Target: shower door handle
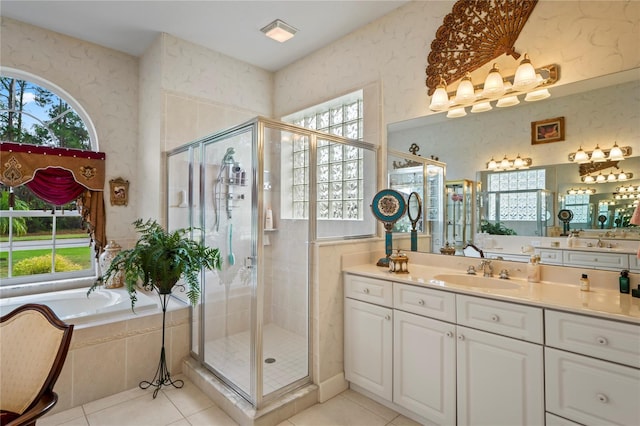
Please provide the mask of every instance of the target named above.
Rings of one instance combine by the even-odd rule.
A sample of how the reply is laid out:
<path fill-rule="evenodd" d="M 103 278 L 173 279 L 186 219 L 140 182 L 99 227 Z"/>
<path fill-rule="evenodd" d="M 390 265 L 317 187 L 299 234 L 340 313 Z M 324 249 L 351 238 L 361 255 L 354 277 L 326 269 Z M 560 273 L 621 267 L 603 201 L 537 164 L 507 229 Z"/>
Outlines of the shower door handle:
<path fill-rule="evenodd" d="M 256 257 L 253 256 L 249 256 L 245 258 L 245 267 L 249 269 L 253 268 L 255 264 Z"/>

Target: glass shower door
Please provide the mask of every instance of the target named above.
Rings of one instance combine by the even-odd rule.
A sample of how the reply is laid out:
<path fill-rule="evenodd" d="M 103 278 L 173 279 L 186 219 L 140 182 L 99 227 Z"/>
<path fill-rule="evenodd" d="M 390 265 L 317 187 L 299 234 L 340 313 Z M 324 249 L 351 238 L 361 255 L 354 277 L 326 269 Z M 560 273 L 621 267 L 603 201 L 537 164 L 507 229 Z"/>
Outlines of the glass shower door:
<path fill-rule="evenodd" d="M 204 279 L 202 315 L 204 325 L 202 336 L 203 355 L 204 364 L 228 384 L 251 401 L 253 383 L 251 372 L 253 347 L 255 340 L 253 325 L 252 307 L 257 286 L 255 240 L 254 197 L 253 193 L 254 147 L 254 127 L 244 127 L 235 132 L 205 142 L 203 146 L 203 159 L 201 168 L 203 211 L 202 227 L 205 233 L 205 245 L 220 249 L 222 264 L 221 270 L 207 272 Z"/>

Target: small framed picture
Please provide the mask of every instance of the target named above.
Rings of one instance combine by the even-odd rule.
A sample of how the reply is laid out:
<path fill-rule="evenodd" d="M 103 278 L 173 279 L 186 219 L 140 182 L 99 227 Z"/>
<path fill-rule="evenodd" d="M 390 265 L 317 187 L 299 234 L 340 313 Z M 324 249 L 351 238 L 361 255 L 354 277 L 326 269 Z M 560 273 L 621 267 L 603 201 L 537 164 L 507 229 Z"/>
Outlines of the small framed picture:
<path fill-rule="evenodd" d="M 117 178 L 109 181 L 110 185 L 110 201 L 111 205 L 121 205 L 128 206 L 129 181 L 125 180 L 121 178 Z"/>
<path fill-rule="evenodd" d="M 556 117 L 558 118 L 546 119 L 548 120 L 535 121 L 531 123 L 531 141 L 532 145 L 562 141 L 565 140 L 565 117 Z"/>

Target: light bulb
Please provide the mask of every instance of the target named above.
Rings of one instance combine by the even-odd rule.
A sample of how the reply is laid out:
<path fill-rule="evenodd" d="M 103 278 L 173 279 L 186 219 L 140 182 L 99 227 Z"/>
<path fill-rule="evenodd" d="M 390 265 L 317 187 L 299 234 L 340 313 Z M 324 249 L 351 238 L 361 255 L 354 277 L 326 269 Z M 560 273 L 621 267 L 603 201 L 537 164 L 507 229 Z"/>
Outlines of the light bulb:
<path fill-rule="evenodd" d="M 621 169 L 621 173 L 618 176 L 618 181 L 626 181 L 628 178 L 627 174 L 622 170 Z"/>
<path fill-rule="evenodd" d="M 473 113 L 478 113 L 488 111 L 492 109 L 490 102 L 479 102 L 481 103 L 474 104 L 471 109 L 472 114 Z"/>
<path fill-rule="evenodd" d="M 431 102 L 429 108 L 433 111 L 441 111 L 447 109 L 449 105 L 449 99 L 448 94 L 446 90 L 446 84 L 445 80 L 441 76 L 440 82 L 436 88 L 431 98 Z"/>
<path fill-rule="evenodd" d="M 574 158 L 574 162 L 576 163 L 580 163 L 580 164 L 589 162 L 589 157 L 587 153 L 580 147 L 578 151 L 575 153 Z"/>
<path fill-rule="evenodd" d="M 545 99 L 549 97 L 550 97 L 550 92 L 545 88 L 527 93 L 524 100 L 529 102 L 541 100 Z"/>
<path fill-rule="evenodd" d="M 506 169 L 510 168 L 512 164 L 511 163 L 508 159 L 506 155 L 505 156 L 501 161 L 500 164 L 500 168 L 505 169 Z"/>
<path fill-rule="evenodd" d="M 457 118 L 466 116 L 466 113 L 465 108 L 461 107 L 462 108 L 456 108 L 449 110 L 447 114 L 447 118 Z"/>
<path fill-rule="evenodd" d="M 609 154 L 608 160 L 613 161 L 619 161 L 624 160 L 624 156 L 622 151 L 620 148 L 615 141 L 614 145 L 610 151 Z"/>
<path fill-rule="evenodd" d="M 487 169 L 492 170 L 494 170 L 498 168 L 498 166 L 496 162 L 493 157 L 492 157 L 490 161 L 489 161 L 487 165 Z"/>
<path fill-rule="evenodd" d="M 604 153 L 600 148 L 598 144 L 593 152 L 592 151 L 591 157 L 591 161 L 594 162 L 602 162 L 606 161 L 606 158 Z"/>
<path fill-rule="evenodd" d="M 595 180 L 593 176 L 589 174 L 583 178 L 583 182 L 588 183 L 594 183 L 595 181 Z"/>
<path fill-rule="evenodd" d="M 496 105 L 498 107 L 508 107 L 513 106 L 519 104 L 519 100 L 517 96 L 510 96 L 503 98 L 499 99 Z"/>
<path fill-rule="evenodd" d="M 503 95 L 506 89 L 504 84 L 504 80 L 499 71 L 495 63 L 486 78 L 483 86 L 482 97 L 493 99 L 497 98 Z"/>
<path fill-rule="evenodd" d="M 595 181 L 597 183 L 602 183 L 606 182 L 607 179 L 603 176 L 601 172 L 600 172 L 596 178 Z"/>
<path fill-rule="evenodd" d="M 525 53 L 524 58 L 521 62 L 517 69 L 515 74 L 513 86 L 514 90 L 525 91 L 536 87 L 538 83 L 535 70 L 529 58 L 528 54 Z"/>
<path fill-rule="evenodd" d="M 514 168 L 518 169 L 524 167 L 526 164 L 519 154 L 518 154 L 513 164 Z"/>
<path fill-rule="evenodd" d="M 613 182 L 617 181 L 617 179 L 616 175 L 614 175 L 612 171 L 611 171 L 607 177 L 607 181 L 609 182 Z"/>
<path fill-rule="evenodd" d="M 473 84 L 471 80 L 470 74 L 467 72 L 465 76 L 461 81 L 457 89 L 455 99 L 454 97 L 454 102 L 458 104 L 465 105 L 470 103 L 475 100 L 475 94 Z"/>

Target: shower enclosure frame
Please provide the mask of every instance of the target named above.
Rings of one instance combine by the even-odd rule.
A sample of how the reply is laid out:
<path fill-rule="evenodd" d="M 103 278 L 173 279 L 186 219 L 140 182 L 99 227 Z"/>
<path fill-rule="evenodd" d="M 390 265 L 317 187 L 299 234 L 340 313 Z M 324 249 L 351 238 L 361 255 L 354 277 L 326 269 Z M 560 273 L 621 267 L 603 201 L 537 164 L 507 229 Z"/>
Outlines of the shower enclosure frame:
<path fill-rule="evenodd" d="M 252 164 L 247 169 L 247 178 L 251 185 L 252 206 L 251 211 L 251 240 L 253 269 L 252 274 L 250 340 L 251 344 L 250 395 L 232 381 L 208 365 L 205 359 L 205 310 L 201 301 L 197 309 L 191 309 L 191 356 L 229 387 L 258 409 L 287 393 L 312 382 L 313 376 L 312 362 L 313 358 L 312 317 L 311 313 L 312 301 L 312 279 L 314 266 L 312 253 L 313 244 L 317 239 L 317 193 L 316 151 L 318 139 L 365 149 L 373 153 L 377 168 L 379 148 L 371 144 L 320 132 L 261 117 L 257 117 L 242 124 L 192 142 L 167 152 L 166 157 L 166 186 L 170 188 L 170 158 L 178 154 L 188 153 L 189 161 L 189 190 L 187 195 L 189 208 L 189 226 L 201 228 L 205 217 L 205 207 L 202 203 L 206 196 L 205 168 L 206 164 L 205 147 L 238 135 L 252 128 Z M 263 391 L 263 332 L 265 295 L 264 258 L 264 242 L 265 206 L 264 175 L 265 134 L 266 128 L 307 136 L 309 143 L 308 200 L 307 233 L 306 309 L 307 375 L 266 395 Z M 194 328 L 196 324 L 194 315 L 198 315 L 198 353 L 193 351 Z M 204 292 L 206 284 L 204 270 L 201 277 Z M 170 219 L 169 202 L 167 202 L 166 218 Z M 206 235 L 203 231 L 198 237 L 203 243 Z M 198 172 L 198 182 L 194 181 Z"/>

